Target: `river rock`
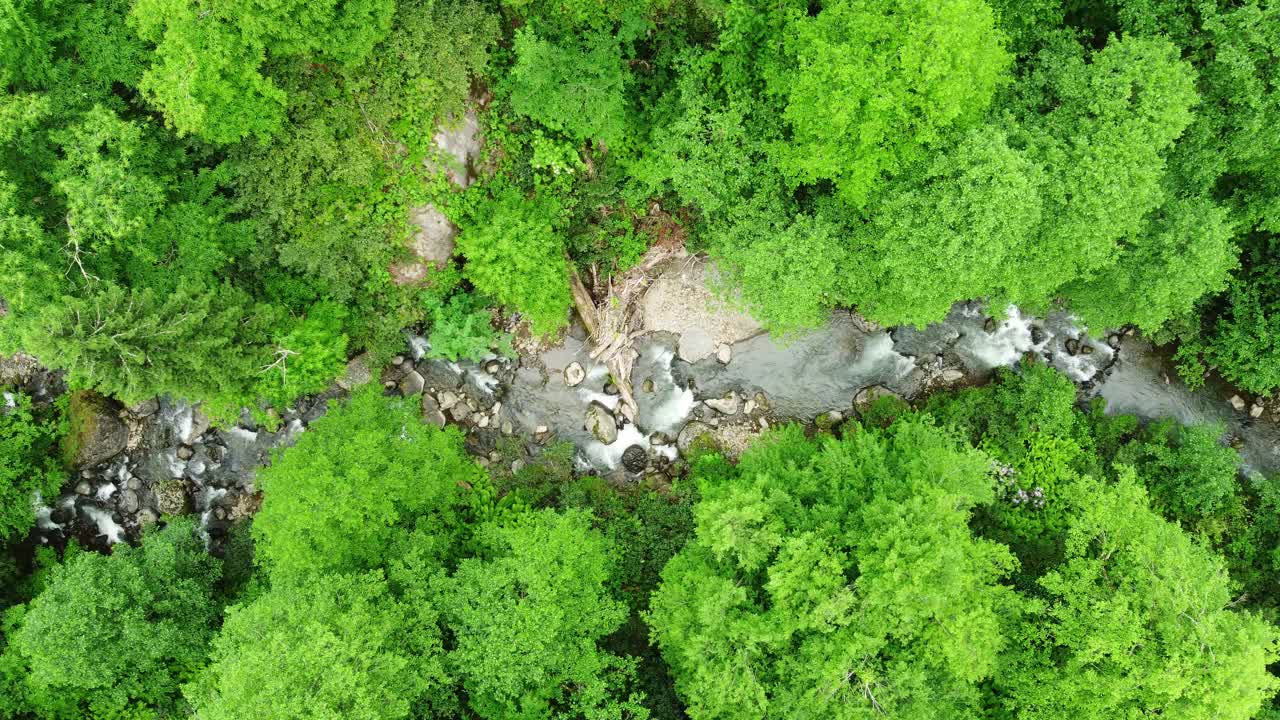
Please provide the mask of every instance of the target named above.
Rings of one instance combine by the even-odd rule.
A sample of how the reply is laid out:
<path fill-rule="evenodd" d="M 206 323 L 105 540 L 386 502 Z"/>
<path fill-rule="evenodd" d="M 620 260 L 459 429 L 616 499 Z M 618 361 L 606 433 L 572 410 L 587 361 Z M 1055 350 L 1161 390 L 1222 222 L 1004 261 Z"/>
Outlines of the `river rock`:
<path fill-rule="evenodd" d="M 564 371 L 564 382 L 567 387 L 575 387 L 584 381 L 586 373 L 581 364 L 575 361 L 569 364 Z"/>
<path fill-rule="evenodd" d="M 844 419 L 843 413 L 835 410 L 820 414 L 815 420 L 815 425 L 822 430 L 831 430 L 840 424 Z"/>
<path fill-rule="evenodd" d="M 983 328 L 985 332 L 990 333 L 994 333 L 996 329 L 997 325 L 995 319 L 991 317 L 987 317 L 984 322 Z"/>
<path fill-rule="evenodd" d="M 1230 405 L 1237 411 L 1240 412 L 1244 411 L 1246 404 L 1245 400 L 1238 394 L 1232 396 L 1229 401 Z"/>
<path fill-rule="evenodd" d="M 610 412 L 601 404 L 594 402 L 588 406 L 584 428 L 594 436 L 596 440 L 606 445 L 614 443 L 618 436 L 618 429 L 616 420 Z"/>
<path fill-rule="evenodd" d="M 345 372 L 337 381 L 338 386 L 348 391 L 368 383 L 372 380 L 372 373 L 368 363 L 369 357 L 367 353 L 363 353 L 351 359 L 347 364 Z"/>
<path fill-rule="evenodd" d="M 963 371 L 956 369 L 946 369 L 939 375 L 942 382 L 949 385 L 960 382 L 965 379 L 965 374 Z"/>
<path fill-rule="evenodd" d="M 156 498 L 157 508 L 162 515 L 177 515 L 182 513 L 186 510 L 188 498 L 185 483 L 179 479 L 164 479 L 154 483 L 151 489 Z"/>
<path fill-rule="evenodd" d="M 643 472 L 647 464 L 647 455 L 644 449 L 639 445 L 630 445 L 624 452 L 621 460 L 624 467 L 629 471 L 633 473 L 638 473 Z"/>
<path fill-rule="evenodd" d="M 425 386 L 424 377 L 415 370 L 410 370 L 401 380 L 398 385 L 401 395 L 407 397 L 411 397 L 422 392 Z"/>
<path fill-rule="evenodd" d="M 886 397 L 892 397 L 899 398 L 899 395 L 881 384 L 863 388 L 856 393 L 853 399 L 853 407 L 860 415 L 866 413 L 879 398 Z"/>
<path fill-rule="evenodd" d="M 421 402 L 422 416 L 424 421 L 438 427 L 442 427 L 446 424 L 446 419 L 439 404 L 433 396 L 424 393 Z"/>
<path fill-rule="evenodd" d="M 483 142 L 477 113 L 473 103 L 469 105 L 461 118 L 451 116 L 442 121 L 433 136 L 433 141 L 439 152 L 438 156 L 425 159 L 424 164 L 429 170 L 437 172 L 443 171 L 451 183 L 460 188 L 467 188 L 473 180 L 473 164 L 479 157 Z"/>
<path fill-rule="evenodd" d="M 720 398 L 716 398 L 704 400 L 704 403 L 709 407 L 724 415 L 733 415 L 737 414 L 740 408 L 741 398 L 736 392 L 731 391 Z"/>
<path fill-rule="evenodd" d="M 139 525 L 144 528 L 149 527 L 158 521 L 158 517 L 156 512 L 150 508 L 142 508 L 139 512 L 137 517 Z"/>
<path fill-rule="evenodd" d="M 456 393 L 449 391 L 446 391 L 439 393 L 439 408 L 442 410 L 447 411 L 451 409 L 460 402 L 461 398 Z"/>
<path fill-rule="evenodd" d="M 158 398 L 152 398 L 141 402 L 129 408 L 129 413 L 135 417 L 140 418 L 148 417 L 159 411 L 159 402 Z"/>
<path fill-rule="evenodd" d="M 641 302 L 641 320 L 643 330 L 649 332 L 666 331 L 679 335 L 678 354 L 683 361 L 694 362 L 713 355 L 721 345 L 730 345 L 761 333 L 763 329 L 755 319 L 722 300 L 709 286 L 716 272 L 703 260 L 676 259 L 658 272 Z"/>
<path fill-rule="evenodd" d="M 189 460 L 194 456 L 194 451 L 192 447 L 186 445 L 182 445 L 177 449 L 176 454 L 179 459 L 184 460 Z"/>
<path fill-rule="evenodd" d="M 472 411 L 469 405 L 464 402 L 457 402 L 450 408 L 449 413 L 452 418 L 457 422 L 465 422 L 470 416 Z"/>
<path fill-rule="evenodd" d="M 118 506 L 122 512 L 131 514 L 137 512 L 140 506 L 137 493 L 131 490 L 126 489 L 120 495 Z"/>
<path fill-rule="evenodd" d="M 1264 411 L 1264 407 L 1262 404 L 1255 402 L 1250 408 L 1249 413 L 1250 417 L 1255 419 L 1261 417 Z"/>
<path fill-rule="evenodd" d="M 413 260 L 395 263 L 388 268 L 393 283 L 400 285 L 424 283 L 429 284 L 431 272 L 448 266 L 454 250 L 458 229 L 434 204 L 429 204 L 410 209 L 409 220 L 415 231 L 409 240 L 409 249 L 413 256 Z"/>
<path fill-rule="evenodd" d="M 91 391 L 76 391 L 71 394 L 69 408 L 71 423 L 71 433 L 67 439 L 69 455 L 74 465 L 83 468 L 91 467 L 110 459 L 126 449 L 128 438 L 128 429 L 118 416 L 119 408 L 115 403 L 99 394 Z"/>
<path fill-rule="evenodd" d="M 87 496 L 91 494 L 92 490 L 90 483 L 86 480 L 82 480 L 75 486 L 74 490 L 77 495 L 83 496 Z"/>
<path fill-rule="evenodd" d="M 732 358 L 732 349 L 730 345 L 726 344 L 721 344 L 717 350 L 717 360 L 722 364 L 728 364 Z"/>
<path fill-rule="evenodd" d="M 708 424 L 698 421 L 693 421 L 686 424 L 679 434 L 677 441 L 677 447 L 681 455 L 686 455 L 694 444 L 705 438 L 705 441 L 714 444 L 714 429 Z"/>
<path fill-rule="evenodd" d="M 1080 349 L 1080 343 L 1078 339 L 1070 338 L 1065 341 L 1065 350 L 1071 355 L 1077 355 Z"/>
<path fill-rule="evenodd" d="M 650 444 L 654 446 L 664 446 L 672 444 L 672 438 L 664 432 L 653 432 L 649 437 Z"/>

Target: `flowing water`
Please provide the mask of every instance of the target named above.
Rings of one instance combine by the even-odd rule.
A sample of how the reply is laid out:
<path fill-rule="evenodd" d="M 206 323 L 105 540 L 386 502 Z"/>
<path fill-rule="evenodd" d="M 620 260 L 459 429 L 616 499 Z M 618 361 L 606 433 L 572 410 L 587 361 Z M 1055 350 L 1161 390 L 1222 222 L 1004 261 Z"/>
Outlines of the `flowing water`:
<path fill-rule="evenodd" d="M 1193 392 L 1180 382 L 1163 354 L 1139 337 L 1092 337 L 1071 316 L 1059 312 L 1038 320 L 1009 307 L 999 318 L 989 318 L 977 303 L 958 304 L 944 321 L 919 328 L 877 329 L 849 312 L 837 310 L 824 327 L 785 341 L 761 334 L 730 346 L 727 364 L 715 356 L 690 364 L 677 357 L 679 337 L 664 332 L 637 338 L 631 382 L 637 407 L 634 420 L 624 417 L 606 366 L 592 359 L 580 329 L 557 346 L 518 360 L 491 356 L 477 363 L 425 359 L 429 347 L 422 337 L 409 336 L 409 366 L 425 377 L 429 393 L 448 387 L 487 417 L 485 426 L 468 425 L 468 447 L 480 456 L 493 448 L 500 431 L 533 443 L 555 438 L 577 446 L 579 470 L 608 473 L 662 466 L 676 459 L 675 439 L 688 422 L 742 422 L 743 415 L 723 419 L 702 400 L 764 397 L 770 420 L 810 421 L 827 411 L 849 412 L 859 390 L 878 385 L 911 400 L 943 387 L 986 380 L 996 368 L 1013 366 L 1029 354 L 1061 370 L 1079 386 L 1082 402 L 1099 395 L 1108 402 L 1108 412 L 1132 414 L 1145 420 L 1172 418 L 1184 423 L 1219 423 L 1240 449 L 1246 470 L 1280 473 L 1280 427 L 1236 410 L 1228 402 L 1232 389 L 1218 382 Z M 322 415 L 332 392 L 286 410 L 281 429 L 270 432 L 244 418 L 238 426 L 209 430 L 201 427 L 191 406 L 162 400 L 138 448 L 71 479 L 83 492 L 68 491 L 48 506 L 36 498 L 38 534 L 45 540 L 74 535 L 87 542 L 118 542 L 139 532 L 138 502 L 154 508 L 156 487 L 179 482 L 204 532 L 217 538 L 235 518 L 252 511 L 255 473 L 277 448 L 292 444 L 308 423 Z M 587 412 L 600 407 L 616 422 L 616 439 L 606 445 L 586 427 Z M 566 380 L 566 369 L 577 362 L 585 377 L 574 386 Z"/>

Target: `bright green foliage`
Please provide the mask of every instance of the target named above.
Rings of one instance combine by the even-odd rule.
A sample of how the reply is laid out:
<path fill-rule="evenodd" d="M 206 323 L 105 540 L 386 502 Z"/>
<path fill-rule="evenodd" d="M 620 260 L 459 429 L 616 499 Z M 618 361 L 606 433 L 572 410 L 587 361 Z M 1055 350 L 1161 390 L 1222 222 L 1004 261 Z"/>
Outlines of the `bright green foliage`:
<path fill-rule="evenodd" d="M 776 160 L 790 179 L 802 183 L 833 179 L 841 197 L 853 205 L 862 207 L 883 176 L 894 174 L 928 148 L 936 146 L 951 128 L 962 128 L 981 119 L 1011 64 L 990 8 L 981 0 L 930 2 L 923 0 L 842 0 L 824 5 L 817 17 L 794 22 L 786 34 L 786 47 L 795 56 L 795 66 L 774 71 L 781 79 L 771 89 L 788 97 L 785 116 L 792 129 L 791 141 L 775 151 Z"/>
<path fill-rule="evenodd" d="M 294 447 L 283 453 L 256 478 L 265 495 L 253 526 L 257 562 L 276 578 L 301 577 L 319 572 L 357 572 L 382 566 L 391 543 L 408 529 L 415 529 L 447 540 L 458 531 L 457 512 L 459 484 L 475 481 L 480 471 L 462 450 L 460 437 L 454 429 L 442 430 L 420 421 L 415 403 L 382 398 L 377 386 L 369 386 L 313 424 Z"/>
<path fill-rule="evenodd" d="M 1157 211 L 1147 227 L 1123 248 L 1117 261 L 1087 282 L 1074 283 L 1063 290 L 1073 311 L 1081 316 L 1090 327 L 1106 328 L 1131 323 L 1148 332 L 1156 332 L 1169 321 L 1189 316 L 1198 297 L 1223 290 L 1235 261 L 1236 250 L 1225 210 L 1204 199 L 1172 200 Z"/>
<path fill-rule="evenodd" d="M 1038 158 L 1052 170 L 1044 204 L 1044 224 L 1038 242 L 1026 244 L 1017 261 L 1028 270 L 1012 288 L 1013 300 L 1042 302 L 1055 287 L 1068 279 L 1085 276 L 1116 261 L 1118 244 L 1142 231 L 1144 216 L 1165 201 L 1161 183 L 1165 167 L 1163 156 L 1192 119 L 1192 107 L 1198 102 L 1192 69 L 1179 58 L 1177 48 L 1166 41 L 1128 37 L 1111 40 L 1086 63 L 1080 52 L 1043 53 L 1041 72 L 1033 77 L 1046 83 L 1041 95 L 1027 97 L 1037 107 L 1054 104 L 1052 113 L 1027 117 L 1025 130 Z M 1032 82 L 1024 92 L 1030 92 L 1038 83 Z"/>
<path fill-rule="evenodd" d="M 492 326 L 493 318 L 485 303 L 477 295 L 459 293 L 452 296 L 447 303 L 435 306 L 432 312 L 432 325 L 428 338 L 430 345 L 427 356 L 433 358 L 442 358 L 454 361 L 461 359 L 480 360 L 496 346 L 510 354 L 510 342 L 508 337 L 499 337 Z"/>
<path fill-rule="evenodd" d="M 347 337 L 342 331 L 342 323 L 347 314 L 343 307 L 332 303 L 321 303 L 312 307 L 309 314 L 295 323 L 290 330 L 275 342 L 275 361 L 265 368 L 258 386 L 258 396 L 276 404 L 283 405 L 302 395 L 318 393 L 326 388 L 333 379 L 342 373 L 346 363 Z"/>
<path fill-rule="evenodd" d="M 581 42 L 565 46 L 541 38 L 525 27 L 516 33 L 514 49 L 518 60 L 508 76 L 512 107 L 517 113 L 533 119 L 553 130 L 562 132 L 577 140 L 600 140 L 611 146 L 622 143 L 626 136 L 626 112 L 624 95 L 626 78 L 618 41 L 609 34 L 593 35 Z"/>
<path fill-rule="evenodd" d="M 154 708 L 162 714 L 176 710 L 178 682 L 201 665 L 219 612 L 213 593 L 221 569 L 217 560 L 208 554 L 191 521 L 183 518 L 145 536 L 139 549 L 117 544 L 111 556 L 82 552 L 54 570 L 46 588 L 28 605 L 16 610 L 16 627 L 6 654 L 14 654 L 29 666 L 25 687 L 30 705 L 42 713 L 71 717 L 116 717 L 127 708 Z"/>
<path fill-rule="evenodd" d="M 252 134 L 264 140 L 274 134 L 282 124 L 286 93 L 259 71 L 268 54 L 280 57 L 311 54 L 344 67 L 358 64 L 387 33 L 395 6 L 391 0 L 365 0 L 357 2 L 264 2 L 241 0 L 212 5 L 196 0 L 144 0 L 134 6 L 132 18 L 141 36 L 156 43 L 156 62 L 141 83 L 151 99 L 165 110 L 171 123 L 182 133 L 194 133 L 214 142 L 230 143 Z"/>
<path fill-rule="evenodd" d="M 441 641 L 431 606 L 397 600 L 378 573 L 363 575 L 311 575 L 299 584 L 279 583 L 247 605 L 232 608 L 213 647 L 210 663 L 183 691 L 199 717 L 212 720 L 316 718 L 326 720 L 392 720 L 414 717 L 419 704 L 440 693 L 446 681 L 441 666 Z"/>
<path fill-rule="evenodd" d="M 789 222 L 781 216 L 766 220 L 766 213 L 757 216 L 761 224 L 769 223 L 768 230 L 752 243 L 734 247 L 737 236 L 745 231 L 760 229 L 755 223 L 745 220 L 729 229 L 718 241 L 725 249 L 721 255 L 726 261 L 730 279 L 741 291 L 754 316 L 766 323 L 772 332 L 783 333 L 819 326 L 829 315 L 843 279 L 838 273 L 845 251 L 842 241 L 842 227 L 824 215 L 797 215 Z M 732 294 L 736 287 L 730 286 L 726 290 Z"/>
<path fill-rule="evenodd" d="M 650 624 L 693 718 L 861 718 L 883 712 L 895 717 L 962 717 L 978 712 L 978 682 L 994 673 L 1004 641 L 1001 618 L 1017 610 L 1016 598 L 996 581 L 1014 567 L 1006 548 L 971 536 L 967 523 L 973 505 L 994 500 L 987 456 L 959 446 L 952 437 L 921 419 L 901 420 L 888 431 L 861 430 L 838 440 L 808 441 L 797 427 L 787 428 L 749 450 L 734 473 L 703 464 L 695 539 L 669 563 L 652 601 Z"/>
<path fill-rule="evenodd" d="M 567 323 L 571 299 L 562 238 L 559 231 L 564 221 L 564 213 L 555 198 L 541 196 L 526 198 L 513 187 L 498 188 L 495 196 L 483 200 L 463 224 L 456 248 L 466 259 L 465 274 L 478 290 L 525 315 L 535 332 L 542 334 L 553 332 Z"/>
<path fill-rule="evenodd" d="M 628 671 L 628 663 L 600 649 L 599 641 L 618 628 L 626 617 L 625 605 L 611 598 L 608 587 L 613 574 L 611 549 L 604 537 L 592 528 L 589 517 L 576 511 L 560 514 L 548 510 L 525 514 L 509 524 L 481 527 L 477 539 L 481 549 L 476 557 L 462 561 L 451 577 L 440 580 L 440 610 L 456 641 L 447 661 L 465 689 L 470 708 L 480 717 L 507 720 L 556 717 L 643 718 L 648 716 L 636 699 L 624 696 L 620 686 Z"/>
<path fill-rule="evenodd" d="M 998 294 L 1011 272 L 1021 271 L 1010 266 L 1020 247 L 1042 222 L 1044 169 L 1024 152 L 1009 147 L 1004 133 L 991 127 L 970 132 L 952 151 L 939 155 L 919 173 L 906 176 L 891 186 L 872 219 L 858 236 L 849 264 L 869 276 L 865 286 L 853 288 L 850 299 L 865 313 L 884 323 L 917 323 L 944 317 L 956 300 Z"/>
<path fill-rule="evenodd" d="M 258 69 L 265 59 L 266 48 L 243 37 L 233 23 L 223 16 L 199 8 L 186 0 L 143 0 L 135 5 L 132 17 L 139 36 L 156 43 L 155 57 L 139 85 L 151 101 L 164 110 L 168 121 L 180 133 L 198 135 L 212 142 L 232 143 L 250 136 L 266 138 L 276 133 L 283 124 L 286 94 L 269 78 L 263 76 Z"/>
<path fill-rule="evenodd" d="M 15 539 L 28 531 L 35 523 L 34 502 L 36 497 L 47 499 L 55 497 L 66 477 L 65 469 L 60 464 L 56 447 L 68 429 L 60 406 L 33 407 L 31 399 L 27 394 L 13 392 L 13 405 L 0 412 L 0 541 Z"/>
<path fill-rule="evenodd" d="M 1021 648 L 1011 666 L 996 679 L 1017 719 L 1078 717 L 1082 720 L 1140 716 L 1250 718 L 1276 689 L 1278 681 L 1265 668 L 1276 659 L 1277 629 L 1250 613 L 1231 609 L 1231 587 L 1221 560 L 1147 508 L 1145 496 L 1131 472 L 1123 472 L 1113 487 L 1083 479 L 1072 490 L 1073 513 L 1067 540 L 1065 563 L 1047 574 L 1040 583 L 1047 596 L 1041 611 L 1029 617 L 1019 637 Z"/>

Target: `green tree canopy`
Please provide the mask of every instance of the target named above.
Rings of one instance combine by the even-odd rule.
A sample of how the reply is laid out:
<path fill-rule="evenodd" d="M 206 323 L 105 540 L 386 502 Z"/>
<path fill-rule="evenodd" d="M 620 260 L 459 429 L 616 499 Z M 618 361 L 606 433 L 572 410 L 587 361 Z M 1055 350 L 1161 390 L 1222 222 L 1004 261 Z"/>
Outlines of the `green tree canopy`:
<path fill-rule="evenodd" d="M 257 561 L 275 578 L 303 577 L 320 572 L 350 573 L 382 567 L 390 547 L 405 531 L 416 528 L 427 535 L 440 538 L 446 546 L 461 528 L 457 513 L 461 485 L 476 482 L 481 472 L 462 449 L 461 438 L 454 429 L 443 430 L 421 421 L 415 402 L 384 400 L 376 384 L 356 393 L 345 405 L 336 404 L 301 436 L 297 444 L 260 473 L 257 480 L 265 498 L 253 524 Z"/>
<path fill-rule="evenodd" d="M 440 612 L 456 643 L 448 653 L 449 667 L 461 682 L 471 708 L 479 717 L 508 720 L 556 717 L 643 718 L 648 716 L 638 699 L 626 694 L 626 680 L 635 670 L 630 663 L 603 650 L 600 642 L 621 625 L 627 616 L 625 605 L 612 597 L 611 587 L 615 572 L 612 546 L 591 525 L 590 516 L 580 512 L 558 513 L 546 510 L 523 514 L 505 525 L 489 524 L 477 530 L 477 555 L 462 561 L 450 577 L 437 580 Z"/>
<path fill-rule="evenodd" d="M 250 717 L 272 720 L 303 717 L 320 719 L 391 720 L 415 717 L 422 707 L 447 699 L 447 681 L 441 664 L 442 644 L 431 606 L 421 603 L 408 604 L 395 598 L 378 572 L 364 575 L 309 575 L 297 582 L 275 582 L 269 591 L 246 605 L 231 608 L 221 632 L 214 643 L 210 662 L 183 691 L 199 717 L 211 720 L 229 720 Z"/>
<path fill-rule="evenodd" d="M 16 625 L 6 652 L 17 655 L 29 668 L 25 684 L 29 705 L 53 717 L 114 717 L 130 708 L 152 708 L 161 714 L 176 711 L 178 682 L 202 665 L 220 611 L 214 587 L 220 576 L 220 562 L 206 551 L 190 519 L 171 521 L 164 529 L 146 533 L 139 548 L 117 545 L 111 556 L 83 551 L 53 570 L 45 589 L 28 604 L 10 611 L 9 621 Z"/>
<path fill-rule="evenodd" d="M 809 441 L 793 426 L 751 448 L 734 471 L 703 461 L 696 538 L 669 563 L 651 605 L 650 624 L 693 718 L 816 717 L 854 718 L 886 713 L 900 717 L 962 717 L 979 711 L 978 682 L 994 673 L 1004 642 L 1003 618 L 1019 606 L 1011 591 L 996 583 L 1015 563 L 1005 547 L 972 537 L 967 524 L 973 505 L 993 500 L 989 460 L 921 419 L 903 420 L 887 431 L 849 431 L 843 440 Z"/>
<path fill-rule="evenodd" d="M 1277 629 L 1251 613 L 1232 609 L 1231 585 L 1221 559 L 1148 509 L 1145 495 L 1131 471 L 1125 471 L 1114 486 L 1083 478 L 1071 493 L 1072 512 L 1064 563 L 1047 574 L 1040 583 L 1046 595 L 1041 611 L 1031 614 L 1018 634 L 1016 660 L 996 679 L 1017 718 L 1107 718 L 1149 716 L 1251 718 L 1275 691 L 1278 682 L 1266 669 L 1276 658 Z"/>
<path fill-rule="evenodd" d="M 811 183 L 826 179 L 835 181 L 840 196 L 860 208 L 885 175 L 892 175 L 920 156 L 923 149 L 937 146 L 950 130 L 979 122 L 1012 63 L 990 7 L 980 0 L 923 1 L 919 0 L 839 0 L 824 5 L 816 17 L 799 19 L 790 25 L 784 42 L 796 65 L 774 70 L 771 90 L 787 97 L 785 116 L 793 132 L 789 142 L 776 148 L 775 158 L 792 182 Z"/>

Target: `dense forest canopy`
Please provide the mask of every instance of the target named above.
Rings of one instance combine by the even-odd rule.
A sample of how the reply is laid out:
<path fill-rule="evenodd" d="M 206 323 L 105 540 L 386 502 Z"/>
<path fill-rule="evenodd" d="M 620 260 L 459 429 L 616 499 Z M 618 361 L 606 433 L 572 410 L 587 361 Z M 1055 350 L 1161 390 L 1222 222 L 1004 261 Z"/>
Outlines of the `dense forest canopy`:
<path fill-rule="evenodd" d="M 745 308 L 781 341 L 795 339 L 844 307 L 881 326 L 927 326 L 964 301 L 1072 314 L 1093 329 L 1129 329 L 1169 348 L 1188 386 L 1215 377 L 1258 396 L 1280 389 L 1280 6 L 1269 0 L 344 0 L 0 0 L 0 354 L 24 353 L 65 374 L 70 400 L 6 391 L 0 433 L 0 712 L 3 720 L 277 719 L 704 720 L 770 718 L 1279 719 L 1280 479 L 1245 473 L 1221 429 L 1108 415 L 1053 368 L 1027 362 L 986 386 L 936 394 L 912 405 L 886 396 L 842 424 L 775 427 L 738 459 L 714 445 L 689 447 L 683 476 L 621 487 L 574 465 L 572 448 L 552 445 L 526 464 L 470 457 L 462 432 L 422 422 L 426 406 L 372 386 L 349 393 L 256 476 L 262 505 L 215 549 L 192 517 L 166 515 L 133 544 L 36 546 L 41 503 L 75 483 L 76 402 L 105 395 L 132 407 L 163 396 L 197 403 L 217 423 L 281 424 L 278 409 L 332 388 L 356 355 L 375 370 L 404 351 L 406 328 L 422 334 L 427 358 L 487 360 L 521 342 L 550 342 L 567 328 L 585 276 L 606 289 L 653 251 L 677 247 L 713 260 L 718 293 Z"/>

